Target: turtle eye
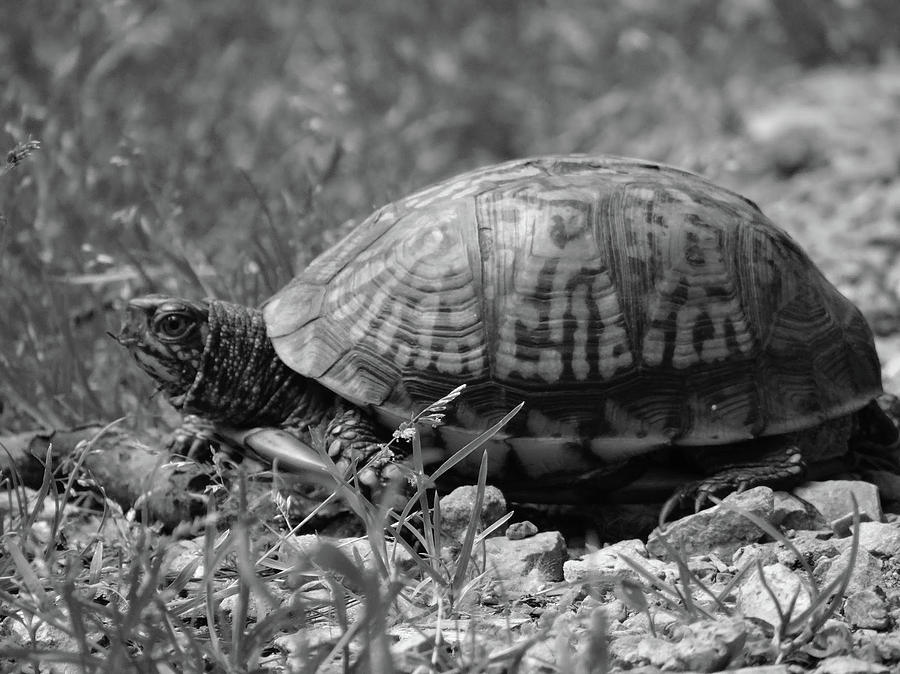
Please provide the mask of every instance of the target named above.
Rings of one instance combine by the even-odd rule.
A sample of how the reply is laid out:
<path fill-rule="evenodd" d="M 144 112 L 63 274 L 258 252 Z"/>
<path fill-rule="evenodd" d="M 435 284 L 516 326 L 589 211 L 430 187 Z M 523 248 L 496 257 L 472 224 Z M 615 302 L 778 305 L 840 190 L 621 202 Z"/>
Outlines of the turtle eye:
<path fill-rule="evenodd" d="M 189 333 L 193 326 L 193 323 L 189 316 L 182 313 L 169 312 L 162 315 L 157 318 L 154 323 L 154 327 L 161 336 L 168 339 L 178 339 L 182 338 Z"/>

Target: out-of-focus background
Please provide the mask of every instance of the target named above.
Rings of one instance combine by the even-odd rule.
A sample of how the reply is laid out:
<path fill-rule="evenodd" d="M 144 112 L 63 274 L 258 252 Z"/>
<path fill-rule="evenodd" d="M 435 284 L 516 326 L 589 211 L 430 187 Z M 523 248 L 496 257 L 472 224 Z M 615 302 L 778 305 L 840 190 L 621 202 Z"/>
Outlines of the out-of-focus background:
<path fill-rule="evenodd" d="M 863 308 L 877 332 L 888 386 L 900 391 L 900 8 L 896 0 L 702 0 L 459 1 L 239 0 L 88 0 L 78 3 L 0 0 L 0 149 L 10 152 L 0 185 L 0 431 L 129 416 L 147 425 L 174 422 L 173 414 L 106 332 L 117 330 L 123 300 L 150 290 L 258 303 L 371 209 L 437 179 L 487 163 L 541 153 L 590 152 L 623 154 L 672 163 L 706 175 L 755 199 L 767 214 L 797 237 L 832 280 Z M 25 157 L 28 140 L 40 141 L 40 149 Z"/>

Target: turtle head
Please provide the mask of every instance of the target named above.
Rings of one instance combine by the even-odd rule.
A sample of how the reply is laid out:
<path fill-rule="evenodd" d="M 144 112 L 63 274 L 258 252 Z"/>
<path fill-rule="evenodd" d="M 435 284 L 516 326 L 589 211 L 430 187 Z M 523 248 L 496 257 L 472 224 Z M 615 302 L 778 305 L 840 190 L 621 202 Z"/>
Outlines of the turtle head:
<path fill-rule="evenodd" d="M 193 384 L 201 368 L 202 356 L 209 331 L 209 303 L 159 295 L 148 295 L 128 302 L 126 315 L 121 331 L 116 337 L 117 341 L 129 350 L 142 369 L 146 371 L 171 398 L 185 395 Z"/>
<path fill-rule="evenodd" d="M 150 295 L 129 301 L 123 326 L 116 340 L 128 349 L 141 367 L 153 378 L 175 407 L 183 412 L 198 415 L 212 422 L 221 422 L 234 427 L 279 423 L 290 416 L 307 416 L 309 406 L 316 398 L 318 389 L 308 380 L 285 365 L 277 356 L 267 334 L 262 311 L 219 300 L 196 301 L 160 295 Z"/>

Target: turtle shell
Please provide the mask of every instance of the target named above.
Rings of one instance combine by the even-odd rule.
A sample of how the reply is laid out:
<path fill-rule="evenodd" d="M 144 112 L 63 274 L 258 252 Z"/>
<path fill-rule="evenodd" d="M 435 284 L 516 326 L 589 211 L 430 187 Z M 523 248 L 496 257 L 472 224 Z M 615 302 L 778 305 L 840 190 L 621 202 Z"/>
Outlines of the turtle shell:
<path fill-rule="evenodd" d="M 492 451 L 511 453 L 536 476 L 556 471 L 575 473 L 597 463 L 640 454 L 665 445 L 717 445 L 809 428 L 859 409 L 881 392 L 880 370 L 870 329 L 859 311 L 826 280 L 797 244 L 746 198 L 679 169 L 624 158 L 563 156 L 509 162 L 458 176 L 379 209 L 311 265 L 263 307 L 267 328 L 278 354 L 293 370 L 317 380 L 351 402 L 372 409 L 384 424 L 394 426 L 464 382 L 468 386 L 454 413 L 434 437 L 435 444 L 457 449 L 523 400 L 526 407 L 495 441 Z"/>

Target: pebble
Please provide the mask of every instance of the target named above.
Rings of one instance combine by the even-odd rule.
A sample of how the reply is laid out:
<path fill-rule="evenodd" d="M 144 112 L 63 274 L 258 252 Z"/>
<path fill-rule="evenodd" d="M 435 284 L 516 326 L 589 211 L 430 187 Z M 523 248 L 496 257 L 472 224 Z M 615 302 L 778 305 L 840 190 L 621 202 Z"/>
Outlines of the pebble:
<path fill-rule="evenodd" d="M 881 631 L 888 627 L 890 622 L 883 591 L 876 588 L 865 588 L 848 595 L 844 601 L 843 614 L 851 626 Z"/>
<path fill-rule="evenodd" d="M 469 526 L 475 515 L 474 510 L 477 491 L 477 487 L 472 485 L 457 487 L 448 494 L 440 498 L 440 508 L 442 532 L 447 536 L 458 541 L 462 541 Z M 501 491 L 495 487 L 489 485 L 485 487 L 481 508 L 480 518 L 478 530 L 482 531 L 502 517 L 507 513 L 507 503 Z M 502 535 L 501 531 L 495 535 Z"/>
<path fill-rule="evenodd" d="M 538 533 L 538 527 L 529 521 L 524 521 L 511 524 L 506 530 L 506 537 L 511 540 L 519 540 L 533 536 Z"/>

